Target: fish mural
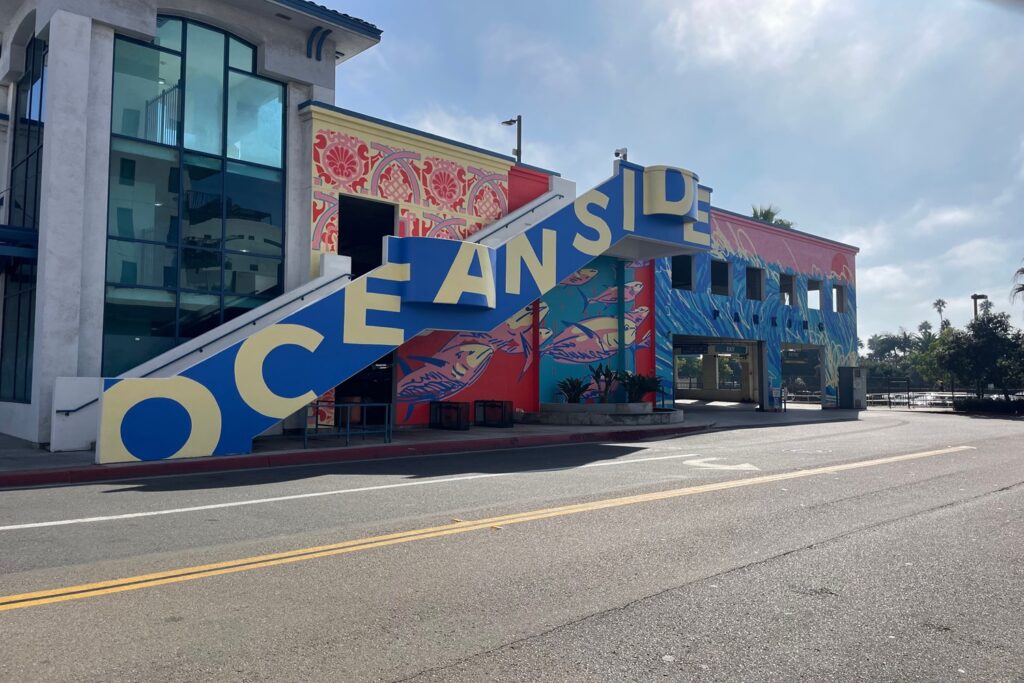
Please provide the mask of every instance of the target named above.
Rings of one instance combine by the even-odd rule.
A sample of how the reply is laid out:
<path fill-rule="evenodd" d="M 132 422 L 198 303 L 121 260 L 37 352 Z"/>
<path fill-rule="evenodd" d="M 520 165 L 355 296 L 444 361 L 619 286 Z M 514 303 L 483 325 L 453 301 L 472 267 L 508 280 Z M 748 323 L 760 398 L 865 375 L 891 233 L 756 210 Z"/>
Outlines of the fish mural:
<path fill-rule="evenodd" d="M 600 316 L 577 322 L 565 322 L 566 328 L 541 349 L 541 354 L 551 357 L 555 362 L 574 364 L 589 364 L 605 360 L 615 355 L 619 349 L 619 320 L 613 316 Z M 638 323 L 626 316 L 624 323 L 624 339 L 626 348 L 635 348 L 637 344 L 637 333 Z M 650 345 L 650 331 L 640 343 Z"/>
<path fill-rule="evenodd" d="M 438 353 L 431 357 L 413 356 L 408 357 L 424 365 L 414 370 L 402 358 L 396 357 L 404 375 L 398 383 L 396 395 L 398 402 L 408 404 L 407 419 L 418 402 L 442 400 L 471 386 L 485 371 L 494 353 L 494 349 L 489 342 L 487 333 L 457 333 Z"/>
<path fill-rule="evenodd" d="M 581 286 L 591 281 L 599 272 L 597 268 L 582 268 L 571 275 L 560 283 L 561 285 L 574 286 Z"/>
<path fill-rule="evenodd" d="M 633 270 L 645 268 L 650 264 L 650 260 L 638 260 L 628 263 L 626 266 L 627 269 L 633 269 Z"/>
<path fill-rule="evenodd" d="M 534 325 L 534 306 L 531 304 L 521 309 L 507 319 L 504 324 L 485 335 L 488 341 L 494 349 L 506 353 L 516 355 L 521 354 L 525 356 L 524 364 L 519 376 L 520 381 L 533 363 L 533 351 L 531 341 L 532 332 Z M 538 324 L 542 322 L 550 310 L 546 302 L 538 302 L 536 320 Z M 547 328 L 547 338 L 544 334 L 545 329 L 539 330 L 542 344 L 551 334 L 551 330 Z"/>
<path fill-rule="evenodd" d="M 619 297 L 619 289 L 617 285 L 613 285 L 594 297 L 588 297 L 581 292 L 584 300 L 584 313 L 591 304 L 597 303 L 606 306 L 618 303 Z M 644 288 L 644 283 L 637 281 L 626 282 L 623 288 L 623 298 L 626 303 L 632 303 Z"/>

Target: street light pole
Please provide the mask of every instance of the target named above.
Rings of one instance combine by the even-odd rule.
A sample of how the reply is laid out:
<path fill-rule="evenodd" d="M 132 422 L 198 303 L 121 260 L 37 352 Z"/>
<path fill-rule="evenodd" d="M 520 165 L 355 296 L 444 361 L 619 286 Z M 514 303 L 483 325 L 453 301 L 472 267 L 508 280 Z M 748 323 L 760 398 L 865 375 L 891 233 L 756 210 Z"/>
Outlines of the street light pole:
<path fill-rule="evenodd" d="M 978 304 L 979 300 L 987 300 L 988 298 L 986 294 L 981 294 L 975 293 L 970 296 L 973 301 L 974 311 L 974 321 L 978 322 Z M 976 394 L 979 399 L 983 397 L 980 378 L 976 378 Z"/>
<path fill-rule="evenodd" d="M 513 151 L 517 163 L 522 164 L 522 115 L 518 115 L 514 118 L 502 121 L 502 125 L 510 126 L 515 125 L 516 127 L 516 147 Z"/>
<path fill-rule="evenodd" d="M 988 296 L 985 294 L 978 294 L 976 293 L 971 295 L 971 299 L 973 300 L 974 312 L 974 320 L 977 321 L 978 319 L 978 300 L 987 300 Z"/>

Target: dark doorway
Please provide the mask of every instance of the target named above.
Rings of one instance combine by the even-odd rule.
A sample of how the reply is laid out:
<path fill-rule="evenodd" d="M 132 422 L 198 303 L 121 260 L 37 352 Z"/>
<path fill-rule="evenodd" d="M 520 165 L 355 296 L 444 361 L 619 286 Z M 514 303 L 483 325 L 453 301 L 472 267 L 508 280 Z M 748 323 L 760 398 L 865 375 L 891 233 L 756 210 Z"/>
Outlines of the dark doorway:
<path fill-rule="evenodd" d="M 383 238 L 388 235 L 394 235 L 396 222 L 396 205 L 345 195 L 339 197 L 339 206 L 338 254 L 349 256 L 352 260 L 352 276 L 358 277 L 381 265 L 383 258 Z"/>
<path fill-rule="evenodd" d="M 354 375 L 336 388 L 334 400 L 338 403 L 392 403 L 393 393 L 393 354 L 390 353 Z M 362 410 L 353 408 L 351 417 L 353 425 L 360 423 L 364 418 L 367 424 L 383 424 L 384 410 L 380 408 Z M 343 414 L 338 418 L 344 420 Z"/>

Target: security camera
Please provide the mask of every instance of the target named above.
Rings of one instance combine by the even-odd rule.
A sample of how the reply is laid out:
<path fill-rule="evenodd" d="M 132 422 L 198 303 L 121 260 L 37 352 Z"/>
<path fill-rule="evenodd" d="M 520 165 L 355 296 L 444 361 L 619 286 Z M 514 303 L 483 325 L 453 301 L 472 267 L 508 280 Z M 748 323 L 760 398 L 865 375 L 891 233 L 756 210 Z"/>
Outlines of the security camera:
<path fill-rule="evenodd" d="M 627 161 L 628 149 L 624 147 L 620 148 L 614 150 L 614 154 L 615 158 L 619 158 L 624 161 Z"/>

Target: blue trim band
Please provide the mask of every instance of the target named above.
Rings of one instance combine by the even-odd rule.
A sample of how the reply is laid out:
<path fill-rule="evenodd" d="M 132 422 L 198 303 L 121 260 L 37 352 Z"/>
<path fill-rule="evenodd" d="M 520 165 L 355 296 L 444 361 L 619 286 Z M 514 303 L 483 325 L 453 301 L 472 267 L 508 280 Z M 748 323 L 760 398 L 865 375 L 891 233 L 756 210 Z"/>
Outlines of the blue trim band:
<path fill-rule="evenodd" d="M 300 111 L 308 107 L 317 107 L 401 131 L 500 159 L 514 163 L 516 158 L 428 132 L 392 122 L 315 100 L 308 100 L 298 105 Z M 545 169 L 525 164 L 518 164 L 519 166 L 560 177 L 558 173 Z"/>

